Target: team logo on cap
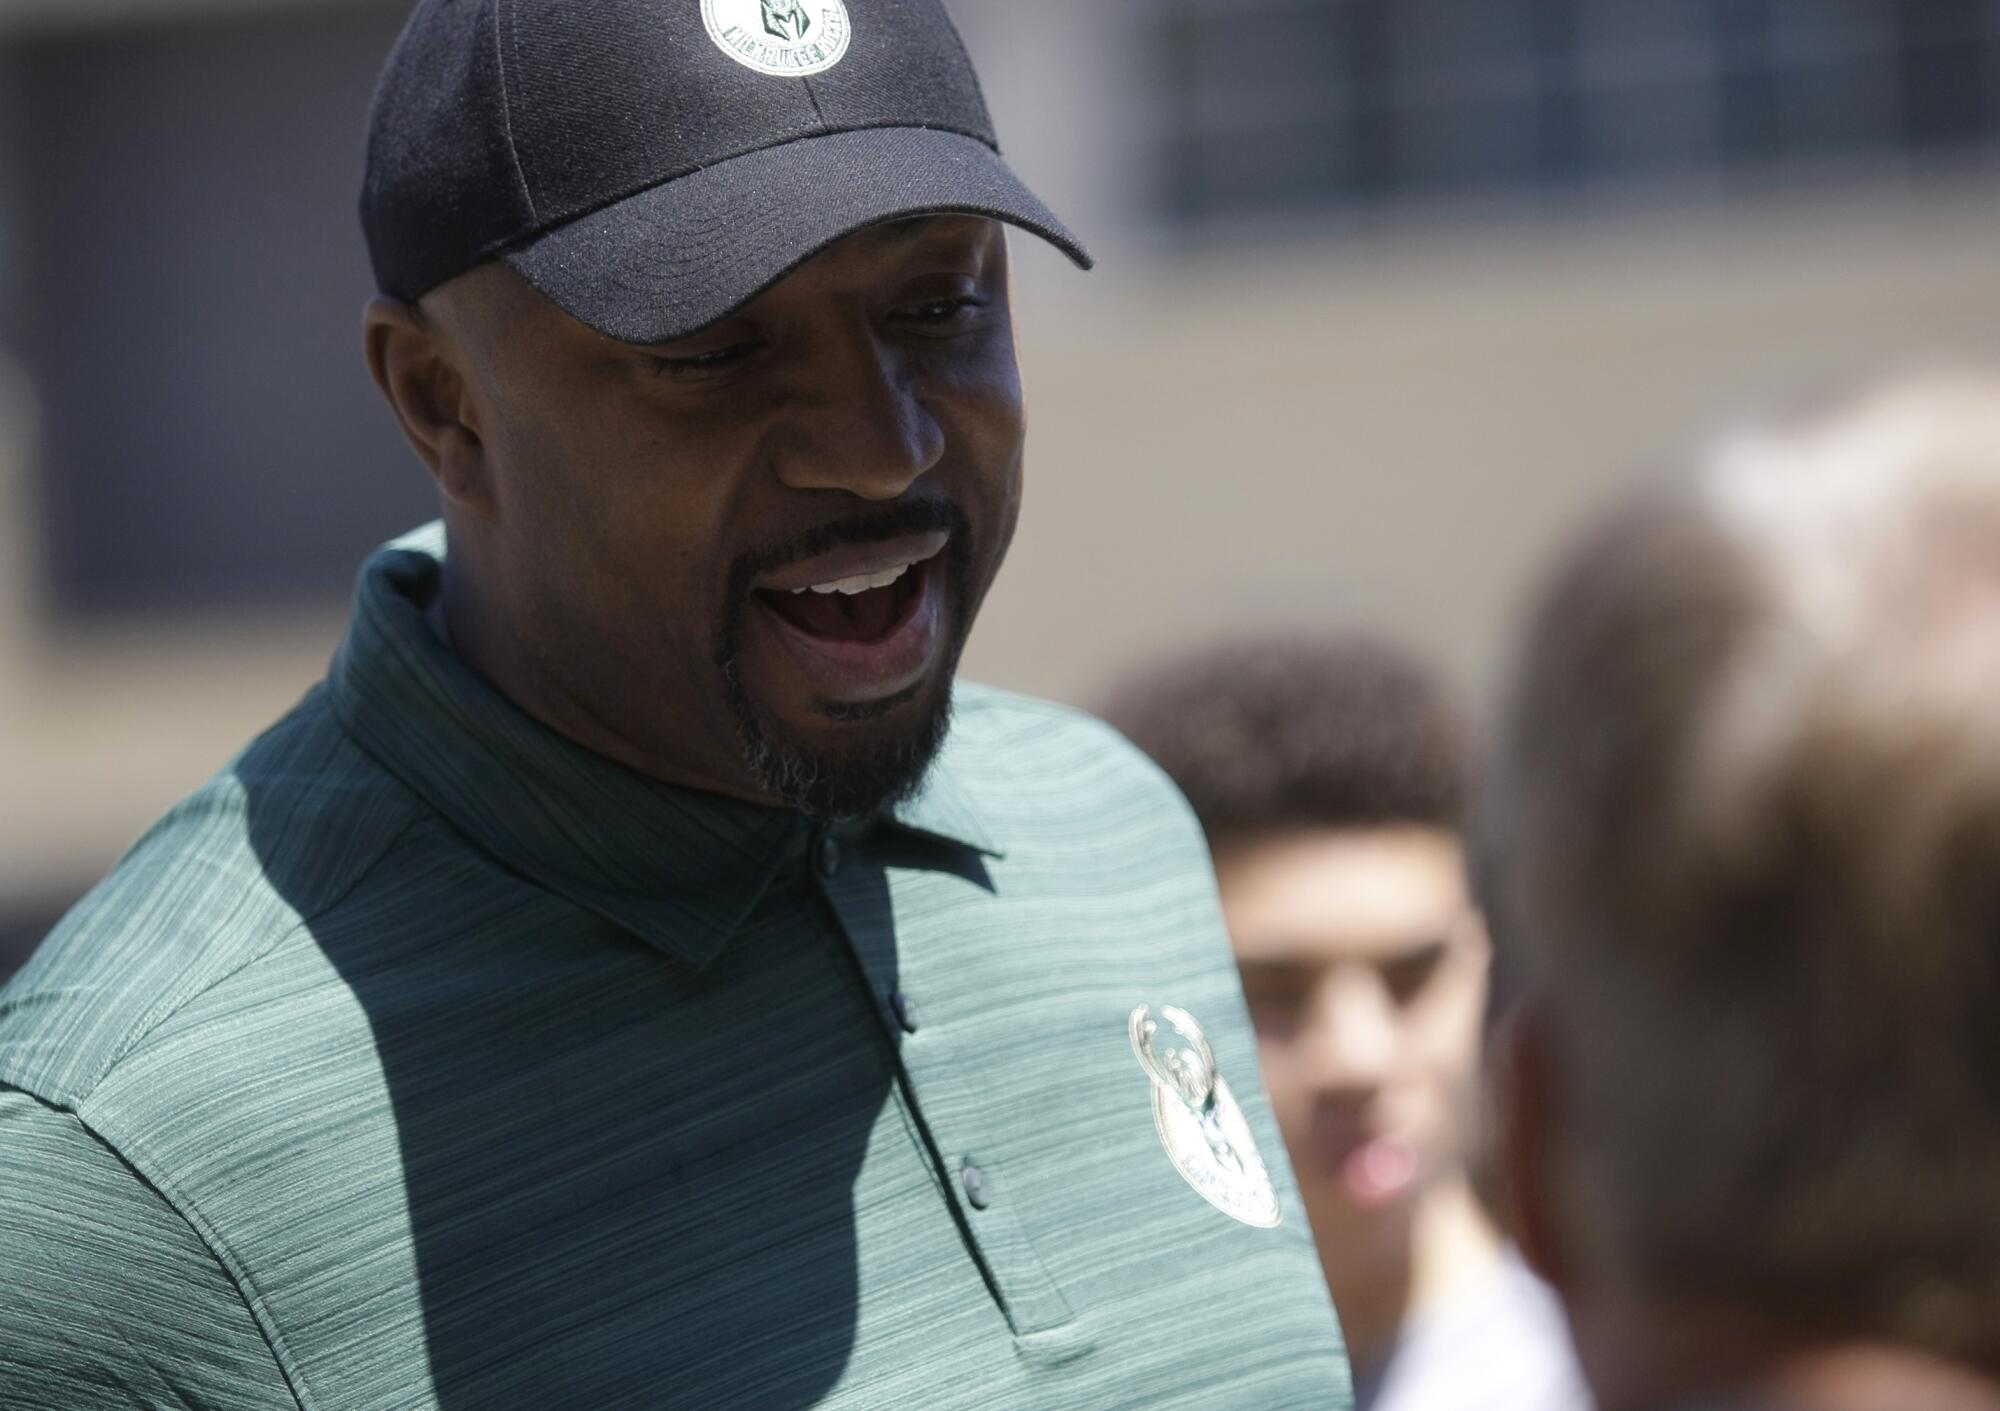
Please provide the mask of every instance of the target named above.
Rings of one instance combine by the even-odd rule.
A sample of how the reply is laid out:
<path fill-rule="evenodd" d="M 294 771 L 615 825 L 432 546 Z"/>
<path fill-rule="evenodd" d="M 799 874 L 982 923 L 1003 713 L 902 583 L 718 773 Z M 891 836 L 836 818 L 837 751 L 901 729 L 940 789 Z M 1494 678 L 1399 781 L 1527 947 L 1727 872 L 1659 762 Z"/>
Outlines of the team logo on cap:
<path fill-rule="evenodd" d="M 1152 1107 L 1157 1131 L 1171 1161 L 1188 1183 L 1213 1205 L 1246 1224 L 1267 1228 L 1279 1224 L 1282 1210 L 1243 1113 L 1217 1070 L 1214 1054 L 1199 1024 L 1183 1009 L 1163 1005 L 1156 1019 L 1148 1005 L 1139 1005 L 1129 1015 L 1128 1030 L 1133 1050 L 1152 1081 Z"/>
<path fill-rule="evenodd" d="M 849 18 L 842 0 L 702 0 L 701 7 L 706 30 L 717 46 L 736 61 L 763 74 L 784 77 L 805 77 L 830 69 L 845 55 L 851 34 Z"/>

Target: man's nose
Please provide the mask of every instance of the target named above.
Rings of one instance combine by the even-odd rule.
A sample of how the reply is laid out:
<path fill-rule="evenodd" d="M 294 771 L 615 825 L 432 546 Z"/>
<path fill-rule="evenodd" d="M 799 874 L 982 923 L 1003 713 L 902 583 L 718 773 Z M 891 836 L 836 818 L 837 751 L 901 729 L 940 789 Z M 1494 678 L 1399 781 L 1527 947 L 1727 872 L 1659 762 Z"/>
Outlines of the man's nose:
<path fill-rule="evenodd" d="M 1338 969 L 1321 982 L 1311 1000 L 1312 1050 L 1316 1083 L 1325 1091 L 1358 1094 L 1374 1090 L 1384 1083 L 1392 1066 L 1396 1031 L 1394 1002 L 1380 976 L 1367 966 Z"/>
<path fill-rule="evenodd" d="M 869 500 L 894 500 L 940 460 L 945 449 L 942 428 L 925 404 L 905 359 L 870 333 L 854 333 L 803 376 L 775 453 L 778 477 L 792 489 L 841 490 Z"/>

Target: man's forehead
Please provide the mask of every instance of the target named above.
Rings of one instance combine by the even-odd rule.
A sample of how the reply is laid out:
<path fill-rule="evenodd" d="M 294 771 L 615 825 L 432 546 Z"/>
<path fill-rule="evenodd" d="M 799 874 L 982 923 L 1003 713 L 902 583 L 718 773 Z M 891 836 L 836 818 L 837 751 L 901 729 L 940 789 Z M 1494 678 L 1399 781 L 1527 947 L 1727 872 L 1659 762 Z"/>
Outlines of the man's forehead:
<path fill-rule="evenodd" d="M 1215 858 L 1226 910 L 1240 945 L 1271 949 L 1273 958 L 1294 951 L 1379 951 L 1388 954 L 1436 942 L 1457 927 L 1470 909 L 1455 836 L 1445 830 L 1413 829 L 1327 830 L 1270 838 L 1262 844 L 1221 849 Z"/>
<path fill-rule="evenodd" d="M 900 261 L 919 258 L 969 258 L 978 262 L 976 273 L 989 268 L 991 256 L 1004 246 L 1004 226 L 984 217 L 947 214 L 909 217 L 865 227 L 828 245 L 720 320 L 751 312 L 774 301 L 818 291 L 821 286 L 851 279 L 859 281 L 901 268 Z"/>
<path fill-rule="evenodd" d="M 859 238 L 870 238 L 888 244 L 910 243 L 935 226 L 940 217 L 933 215 L 918 215 L 879 223 L 856 233 Z"/>
<path fill-rule="evenodd" d="M 934 213 L 903 217 L 864 227 L 821 249 L 803 263 L 809 265 L 846 251 L 878 249 L 883 250 L 905 249 L 933 242 L 981 244 L 1004 238 L 1001 224 L 986 217 L 958 214 Z"/>

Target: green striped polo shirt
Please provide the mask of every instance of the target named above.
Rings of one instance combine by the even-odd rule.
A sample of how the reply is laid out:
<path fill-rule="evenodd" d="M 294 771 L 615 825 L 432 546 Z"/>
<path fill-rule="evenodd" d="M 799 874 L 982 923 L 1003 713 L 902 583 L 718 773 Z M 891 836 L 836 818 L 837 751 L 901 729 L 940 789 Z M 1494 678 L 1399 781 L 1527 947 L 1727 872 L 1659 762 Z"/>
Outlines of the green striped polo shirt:
<path fill-rule="evenodd" d="M 0 1407 L 90 1408 L 472 1408 L 1227 1409 L 1335 1411 L 1350 1404 L 1343 1347 L 1265 1097 L 1200 835 L 1169 785 L 1109 730 L 1067 710 L 968 685 L 925 792 L 890 818 L 830 831 L 796 814 L 667 786 L 593 754 L 526 717 L 455 659 L 424 625 L 443 550 L 434 526 L 371 559 L 329 679 L 144 838 L 0 993 Z M 1170 1091 L 1127 1030 L 1139 1004 L 1183 1009 L 1204 1031 L 1278 1196 L 1274 1228 L 1235 1219 L 1183 1177 L 1164 1144 Z"/>

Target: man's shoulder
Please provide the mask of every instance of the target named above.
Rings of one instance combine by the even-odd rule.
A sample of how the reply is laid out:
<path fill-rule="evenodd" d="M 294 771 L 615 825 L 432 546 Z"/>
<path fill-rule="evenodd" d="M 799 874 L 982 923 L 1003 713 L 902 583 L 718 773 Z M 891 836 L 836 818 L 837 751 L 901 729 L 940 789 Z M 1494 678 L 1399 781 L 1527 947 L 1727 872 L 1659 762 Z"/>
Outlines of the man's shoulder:
<path fill-rule="evenodd" d="M 1110 725 L 1074 706 L 981 683 L 960 680 L 954 688 L 954 731 L 968 731 L 983 741 L 995 736 L 1030 734 L 1088 739 L 1119 752 L 1137 753 Z"/>
<path fill-rule="evenodd" d="M 1159 768 L 1110 725 L 1074 707 L 972 683 L 962 683 L 957 690 L 953 728 L 945 759 L 983 809 L 1022 806 L 1044 819 L 1052 808 L 1099 814 L 1113 825 L 1134 811 L 1154 815 L 1184 832 L 1195 829 L 1192 817 L 1178 791 Z"/>
<path fill-rule="evenodd" d="M 1190 906 L 1205 915 L 1215 909 L 1213 875 L 1205 838 L 1185 800 L 1161 770 L 1110 726 L 1076 709 L 983 687 L 962 690 L 950 742 L 940 760 L 942 772 L 1005 865 L 1016 889 L 1122 898 L 1135 906 L 1142 894 L 1165 907 Z M 1219 928 L 1202 928 L 1204 943 L 1221 938 Z"/>
<path fill-rule="evenodd" d="M 344 736 L 317 689 L 213 778 L 163 816 L 96 887 L 63 918 L 0 995 L 0 1080 L 63 1107 L 78 1104 L 119 1061 L 174 1015 L 240 978 L 304 933 L 311 916 L 337 903 L 427 810 Z"/>
<path fill-rule="evenodd" d="M 298 1406 L 278 1359 L 236 1281 L 190 1223 L 75 1117 L 0 1086 L 0 1283 L 0 1406 L 90 1411 L 94 1408 L 197 1405 L 231 1411 Z"/>

